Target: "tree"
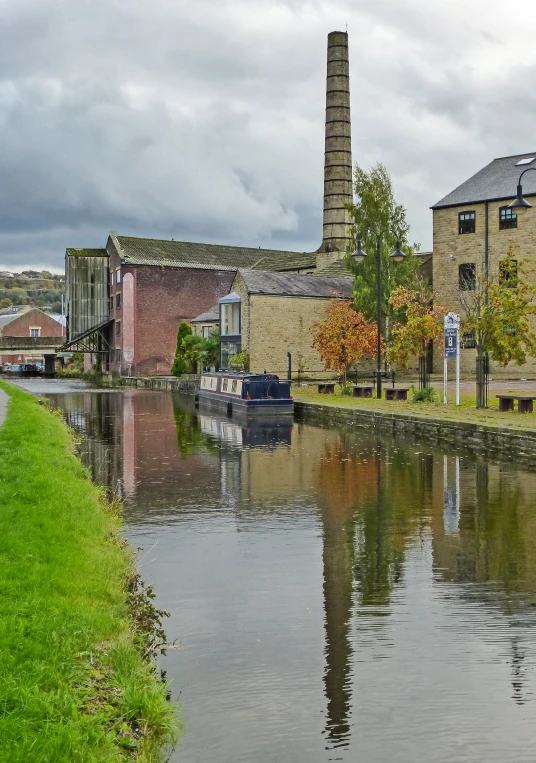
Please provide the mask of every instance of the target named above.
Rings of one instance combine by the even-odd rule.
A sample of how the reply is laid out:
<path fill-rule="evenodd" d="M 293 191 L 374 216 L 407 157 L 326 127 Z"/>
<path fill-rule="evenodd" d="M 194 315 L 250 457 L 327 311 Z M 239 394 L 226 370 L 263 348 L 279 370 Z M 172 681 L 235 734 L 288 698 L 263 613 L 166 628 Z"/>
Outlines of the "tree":
<path fill-rule="evenodd" d="M 362 313 L 356 311 L 348 301 L 334 298 L 330 304 L 325 319 L 314 323 L 311 327 L 313 338 L 312 346 L 318 351 L 326 369 L 337 371 L 343 378 L 344 387 L 346 386 L 347 370 L 350 363 L 357 362 L 365 354 L 373 355 L 377 344 L 377 325 L 366 320 Z"/>
<path fill-rule="evenodd" d="M 13 303 L 12 303 L 11 299 L 7 298 L 5 298 L 0 301 L 0 308 L 7 308 L 11 307 Z"/>
<path fill-rule="evenodd" d="M 200 360 L 203 368 L 208 368 L 213 367 L 218 368 L 220 364 L 220 348 L 219 331 L 216 329 L 209 334 L 209 336 L 203 339 L 203 343 L 200 349 Z"/>
<path fill-rule="evenodd" d="M 197 373 L 201 358 L 203 347 L 205 340 L 200 336 L 190 333 L 184 337 L 181 344 L 182 358 L 186 364 L 187 369 L 189 373 Z"/>
<path fill-rule="evenodd" d="M 192 329 L 190 325 L 183 320 L 179 325 L 177 332 L 177 337 L 175 357 L 172 369 L 172 374 L 176 377 L 188 372 L 188 365 L 184 357 L 182 345 L 184 338 L 192 334 Z"/>
<path fill-rule="evenodd" d="M 525 280 L 526 270 L 522 261 L 516 261 L 515 241 L 511 240 L 505 258 L 500 264 L 499 271 L 493 278 L 486 278 L 479 270 L 469 271 L 461 278 L 459 294 L 463 312 L 462 323 L 462 333 L 471 335 L 474 341 L 477 355 L 477 409 L 485 406 L 485 395 L 486 355 L 502 367 L 511 362 L 517 365 L 525 364 L 528 356 L 536 356 L 536 334 L 531 326 L 530 316 L 536 315 L 536 306 L 533 302 L 536 295 L 536 287 Z"/>
<path fill-rule="evenodd" d="M 420 384 L 421 388 L 429 387 L 429 380 L 426 370 L 426 353 L 430 342 L 437 341 L 442 337 L 443 329 L 442 318 L 447 312 L 446 308 L 434 302 L 435 295 L 427 282 L 423 278 L 418 278 L 414 288 L 400 286 L 391 294 L 390 302 L 394 310 L 398 313 L 403 310 L 405 314 L 405 323 L 397 323 L 393 328 L 391 345 L 389 349 L 389 358 L 399 363 L 402 367 L 406 368 L 410 357 L 418 356 L 420 360 Z"/>
<path fill-rule="evenodd" d="M 381 306 L 382 326 L 387 343 L 389 343 L 390 328 L 397 312 L 389 300 L 391 293 L 400 286 L 413 287 L 420 263 L 413 253 L 419 249 L 419 244 L 410 244 L 408 239 L 409 231 L 405 208 L 396 202 L 391 178 L 384 164 L 378 163 L 368 171 L 362 169 L 356 164 L 354 168 L 354 188 L 357 199 L 356 203 L 350 206 L 350 211 L 354 221 L 352 235 L 354 249 L 360 237 L 363 249 L 368 255 L 362 263 L 357 263 L 348 257 L 349 267 L 354 276 L 354 308 L 369 320 L 376 320 L 377 306 L 376 273 L 377 269 L 376 256 L 377 233 L 388 231 L 382 236 L 381 255 L 381 272 L 382 294 Z M 389 257 L 396 247 L 397 233 L 402 249 L 407 255 L 403 262 L 396 263 Z"/>

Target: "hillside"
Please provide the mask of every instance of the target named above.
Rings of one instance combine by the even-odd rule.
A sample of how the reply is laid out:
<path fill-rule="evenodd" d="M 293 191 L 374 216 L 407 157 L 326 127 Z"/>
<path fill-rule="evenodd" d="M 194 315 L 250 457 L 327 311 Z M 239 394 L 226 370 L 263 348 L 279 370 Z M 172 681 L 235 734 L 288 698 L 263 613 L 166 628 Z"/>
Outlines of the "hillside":
<path fill-rule="evenodd" d="M 9 307 L 13 305 L 29 305 L 48 309 L 54 312 L 61 312 L 62 295 L 64 294 L 65 278 L 63 274 L 55 274 L 48 271 L 24 271 L 20 273 L 9 273 L 5 271 L 0 271 L 0 308 Z"/>

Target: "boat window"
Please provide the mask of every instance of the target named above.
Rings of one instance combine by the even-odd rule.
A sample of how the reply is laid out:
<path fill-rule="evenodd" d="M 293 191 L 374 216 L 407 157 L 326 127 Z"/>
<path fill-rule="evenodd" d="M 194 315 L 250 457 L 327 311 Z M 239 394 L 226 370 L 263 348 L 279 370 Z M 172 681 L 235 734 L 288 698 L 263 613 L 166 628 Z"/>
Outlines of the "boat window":
<path fill-rule="evenodd" d="M 222 384 L 222 391 L 227 392 L 228 388 L 228 379 L 226 378 L 224 378 Z"/>
<path fill-rule="evenodd" d="M 231 391 L 232 393 L 236 393 L 237 389 L 237 380 L 233 380 L 232 383 Z"/>

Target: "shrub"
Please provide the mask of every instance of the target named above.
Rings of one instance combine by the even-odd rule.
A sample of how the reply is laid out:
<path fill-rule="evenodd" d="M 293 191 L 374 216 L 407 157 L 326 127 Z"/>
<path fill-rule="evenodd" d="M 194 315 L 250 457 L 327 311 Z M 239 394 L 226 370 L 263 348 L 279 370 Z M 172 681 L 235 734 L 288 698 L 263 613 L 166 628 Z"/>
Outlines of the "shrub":
<path fill-rule="evenodd" d="M 437 398 L 436 391 L 431 387 L 423 388 L 418 390 L 414 387 L 411 388 L 412 398 L 412 402 L 437 402 Z"/>
<path fill-rule="evenodd" d="M 229 369 L 235 371 L 249 371 L 249 355 L 247 351 L 243 349 L 243 351 L 234 355 L 229 358 Z"/>

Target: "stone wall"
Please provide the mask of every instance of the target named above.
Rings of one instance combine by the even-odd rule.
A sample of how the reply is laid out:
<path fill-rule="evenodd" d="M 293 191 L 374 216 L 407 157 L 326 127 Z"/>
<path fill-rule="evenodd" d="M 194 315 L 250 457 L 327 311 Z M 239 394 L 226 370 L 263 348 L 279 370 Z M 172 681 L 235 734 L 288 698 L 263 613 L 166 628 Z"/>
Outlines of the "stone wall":
<path fill-rule="evenodd" d="M 478 271 L 484 273 L 485 237 L 485 203 L 433 210 L 433 217 L 433 285 L 439 302 L 463 317 L 463 312 L 459 297 L 459 266 L 464 263 L 475 263 Z M 536 212 L 530 209 L 518 218 L 518 225 L 517 229 L 499 230 L 499 208 L 508 205 L 509 201 L 488 202 L 488 253 L 490 278 L 497 277 L 500 261 L 505 257 L 511 239 L 516 243 L 517 260 L 524 260 L 529 270 L 536 266 Z M 527 364 L 521 367 L 512 365 L 502 368 L 492 363 L 491 368 L 492 375 L 502 375 L 515 378 L 536 374 L 536 362 L 530 359 Z M 458 213 L 464 211 L 474 211 L 476 215 L 475 226 L 475 233 L 458 234 Z M 465 349 L 461 354 L 462 373 L 474 375 L 476 354 L 474 350 Z M 435 359 L 435 371 L 441 371 L 443 359 L 442 348 L 436 348 Z M 535 279 L 535 272 L 530 278 Z"/>
<path fill-rule="evenodd" d="M 324 298 L 316 298 L 267 296 L 254 294 L 249 296 L 249 309 L 243 309 L 244 320 L 243 328 L 247 329 L 247 334 L 243 335 L 244 349 L 247 345 L 250 355 L 250 368 L 254 371 L 266 370 L 281 374 L 287 370 L 287 352 L 291 352 L 293 370 L 298 371 L 300 354 L 303 362 L 303 371 L 319 371 L 323 369 L 323 364 L 317 352 L 312 346 L 312 335 L 310 329 L 313 323 L 323 319 L 331 300 Z"/>
<path fill-rule="evenodd" d="M 430 443 L 441 448 L 454 447 L 460 454 L 465 450 L 485 453 L 492 457 L 533 466 L 536 465 L 536 431 L 519 430 L 480 423 L 438 420 L 428 415 L 407 414 L 400 412 L 391 413 L 353 408 L 344 408 L 333 405 L 295 401 L 295 419 L 311 424 L 326 424 L 339 427 L 367 427 L 396 436 L 402 433 L 411 435 L 415 440 Z"/>

